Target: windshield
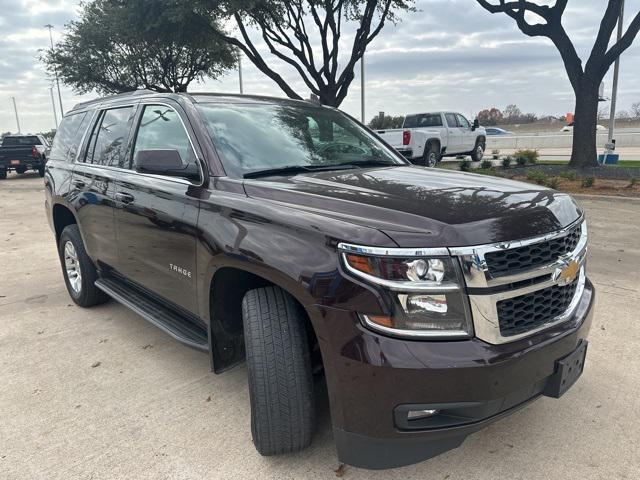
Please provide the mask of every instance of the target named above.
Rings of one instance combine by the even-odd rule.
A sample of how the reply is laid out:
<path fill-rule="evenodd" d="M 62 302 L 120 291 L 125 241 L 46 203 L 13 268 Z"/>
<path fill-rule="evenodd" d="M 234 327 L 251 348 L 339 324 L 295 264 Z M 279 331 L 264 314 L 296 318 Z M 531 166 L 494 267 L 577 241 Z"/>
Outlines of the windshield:
<path fill-rule="evenodd" d="M 245 104 L 231 105 L 199 104 L 198 108 L 202 115 L 228 175 L 237 177 L 248 176 L 256 172 L 288 169 L 292 173 L 304 169 L 310 170 L 379 165 L 403 165 L 403 161 L 356 123 L 340 112 L 319 107 L 275 104 Z"/>
<path fill-rule="evenodd" d="M 16 136 L 12 137 L 11 136 L 7 137 L 4 137 L 2 143 L 3 146 L 26 146 L 41 145 L 40 139 L 36 136 L 19 136 L 21 137 Z"/>

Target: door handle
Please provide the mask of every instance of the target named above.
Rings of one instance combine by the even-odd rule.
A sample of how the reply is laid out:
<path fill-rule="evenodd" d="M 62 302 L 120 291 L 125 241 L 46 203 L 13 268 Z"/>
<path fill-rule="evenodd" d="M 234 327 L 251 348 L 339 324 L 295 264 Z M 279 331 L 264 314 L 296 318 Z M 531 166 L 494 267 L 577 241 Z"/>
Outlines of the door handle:
<path fill-rule="evenodd" d="M 115 199 L 122 202 L 126 204 L 130 203 L 134 201 L 134 196 L 127 193 L 121 192 L 117 192 L 115 195 Z"/>
<path fill-rule="evenodd" d="M 80 180 L 74 180 L 73 183 L 77 188 L 84 188 L 86 185 L 84 181 Z"/>

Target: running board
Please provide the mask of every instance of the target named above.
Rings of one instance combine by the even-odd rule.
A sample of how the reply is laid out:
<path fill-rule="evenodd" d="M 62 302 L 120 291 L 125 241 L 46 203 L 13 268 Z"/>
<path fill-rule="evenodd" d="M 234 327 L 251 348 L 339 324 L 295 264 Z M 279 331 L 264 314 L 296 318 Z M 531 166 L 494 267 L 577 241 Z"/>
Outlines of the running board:
<path fill-rule="evenodd" d="M 209 346 L 207 331 L 205 326 L 200 324 L 184 315 L 180 314 L 125 283 L 109 277 L 95 280 L 95 286 L 123 305 L 130 309 L 180 342 L 195 349 L 208 352 Z"/>

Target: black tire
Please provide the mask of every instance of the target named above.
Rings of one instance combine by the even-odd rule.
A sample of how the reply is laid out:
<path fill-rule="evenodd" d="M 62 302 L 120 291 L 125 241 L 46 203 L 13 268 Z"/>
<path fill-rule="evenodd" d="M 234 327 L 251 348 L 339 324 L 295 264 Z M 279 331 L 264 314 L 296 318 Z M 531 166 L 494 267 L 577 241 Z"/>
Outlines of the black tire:
<path fill-rule="evenodd" d="M 109 300 L 109 296 L 97 288 L 94 283 L 98 276 L 95 266 L 87 254 L 77 225 L 73 224 L 64 228 L 59 240 L 58 250 L 66 286 L 70 296 L 77 305 L 84 307 L 88 307 L 103 303 Z M 79 266 L 79 281 L 74 282 L 78 275 L 72 278 L 67 267 L 66 258 L 68 255 L 67 247 L 68 242 L 72 245 L 76 258 L 75 262 L 69 262 Z M 71 285 L 75 285 L 79 288 L 77 288 Z"/>
<path fill-rule="evenodd" d="M 40 177 L 44 177 L 45 171 L 45 165 L 46 161 L 47 160 L 43 159 L 43 163 L 42 164 L 38 169 L 38 173 Z"/>
<path fill-rule="evenodd" d="M 427 142 L 424 151 L 423 156 L 413 163 L 421 166 L 430 167 L 435 167 L 441 159 L 440 145 L 436 142 Z"/>
<path fill-rule="evenodd" d="M 278 287 L 264 287 L 247 292 L 242 303 L 242 308 L 251 410 L 251 426 L 254 445 L 260 454 L 266 456 L 287 453 L 302 450 L 310 444 L 315 425 L 315 411 L 312 374 L 309 347 L 305 325 L 298 306 L 291 296 Z"/>
<path fill-rule="evenodd" d="M 482 139 L 478 139 L 475 146 L 473 151 L 470 153 L 472 161 L 475 162 L 479 162 L 483 159 L 484 155 L 484 151 L 486 150 L 486 144 Z"/>
<path fill-rule="evenodd" d="M 7 171 L 4 169 L 0 169 L 0 180 L 6 179 L 7 177 Z"/>

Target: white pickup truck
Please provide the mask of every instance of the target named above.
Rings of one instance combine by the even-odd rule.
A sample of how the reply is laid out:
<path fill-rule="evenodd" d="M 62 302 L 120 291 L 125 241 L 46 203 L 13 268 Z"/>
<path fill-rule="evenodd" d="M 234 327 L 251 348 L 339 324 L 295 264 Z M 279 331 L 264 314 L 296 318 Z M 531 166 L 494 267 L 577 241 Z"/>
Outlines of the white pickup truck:
<path fill-rule="evenodd" d="M 430 112 L 407 115 L 404 120 L 403 127 L 399 129 L 376 130 L 376 133 L 390 145 L 415 164 L 433 167 L 445 156 L 470 155 L 473 161 L 478 161 L 482 160 L 486 146 L 486 130 L 479 126 L 477 119 L 471 124 L 462 114 L 451 112 Z"/>

